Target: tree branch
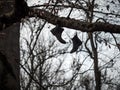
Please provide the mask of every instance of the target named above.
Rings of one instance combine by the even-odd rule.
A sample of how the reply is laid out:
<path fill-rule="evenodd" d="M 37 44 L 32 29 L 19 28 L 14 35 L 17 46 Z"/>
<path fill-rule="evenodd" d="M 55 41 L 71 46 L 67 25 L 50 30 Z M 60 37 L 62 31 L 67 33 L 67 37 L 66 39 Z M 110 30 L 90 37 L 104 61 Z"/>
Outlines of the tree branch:
<path fill-rule="evenodd" d="M 108 23 L 96 22 L 91 24 L 91 23 L 86 22 L 74 19 L 70 19 L 69 17 L 69 19 L 64 17 L 60 17 L 53 14 L 47 11 L 40 9 L 36 9 L 30 8 L 29 15 L 27 16 L 32 17 L 34 17 L 34 15 L 38 15 L 36 16 L 38 17 L 45 20 L 50 23 L 56 25 L 58 20 L 59 21 L 61 22 L 61 26 L 64 27 L 65 27 L 77 30 L 84 32 L 90 32 L 101 31 L 113 33 L 120 33 L 120 25 L 117 25 Z"/>

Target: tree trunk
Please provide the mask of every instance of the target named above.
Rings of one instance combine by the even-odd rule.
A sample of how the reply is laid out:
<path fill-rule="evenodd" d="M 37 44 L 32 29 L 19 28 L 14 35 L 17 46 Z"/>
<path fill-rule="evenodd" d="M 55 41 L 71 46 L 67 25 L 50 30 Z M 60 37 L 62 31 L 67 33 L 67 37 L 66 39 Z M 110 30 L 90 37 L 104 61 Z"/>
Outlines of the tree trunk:
<path fill-rule="evenodd" d="M 19 75 L 20 68 L 19 67 L 20 57 L 19 50 L 20 52 L 19 47 L 19 38 L 20 32 L 19 34 L 20 23 L 15 23 L 17 24 L 14 24 L 7 28 L 1 31 L 0 32 L 0 80 L 1 78 L 0 82 L 1 80 L 0 84 L 1 84 L 0 90 L 20 90 L 20 82 L 19 77 L 20 73 Z"/>
<path fill-rule="evenodd" d="M 89 36 L 91 44 L 93 55 L 94 68 L 95 80 L 96 85 L 95 90 L 101 90 L 101 72 L 99 71 L 98 62 L 98 58 L 97 45 L 96 48 L 93 40 L 93 36 L 92 33 L 89 33 Z"/>

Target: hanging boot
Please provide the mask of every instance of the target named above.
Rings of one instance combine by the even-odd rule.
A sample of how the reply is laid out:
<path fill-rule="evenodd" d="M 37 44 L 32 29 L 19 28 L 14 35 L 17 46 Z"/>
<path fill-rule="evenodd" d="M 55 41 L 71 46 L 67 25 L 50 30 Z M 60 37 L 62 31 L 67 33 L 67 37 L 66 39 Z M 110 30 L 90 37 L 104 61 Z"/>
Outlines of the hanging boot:
<path fill-rule="evenodd" d="M 60 42 L 64 44 L 66 44 L 65 40 L 63 40 L 61 36 L 62 36 L 62 31 L 63 33 L 64 29 L 58 25 L 56 27 L 51 30 L 51 32 L 59 41 Z"/>
<path fill-rule="evenodd" d="M 73 52 L 77 51 L 77 49 L 78 49 L 81 44 L 82 46 L 82 41 L 78 38 L 77 34 L 72 38 L 73 46 L 73 47 L 71 51 L 69 52 L 71 53 L 75 53 Z"/>

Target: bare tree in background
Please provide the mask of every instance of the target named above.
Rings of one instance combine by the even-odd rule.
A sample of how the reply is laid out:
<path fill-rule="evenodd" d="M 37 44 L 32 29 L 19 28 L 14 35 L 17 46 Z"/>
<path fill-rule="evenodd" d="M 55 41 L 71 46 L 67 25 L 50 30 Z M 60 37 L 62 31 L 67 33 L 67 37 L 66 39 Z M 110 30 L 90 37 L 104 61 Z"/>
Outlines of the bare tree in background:
<path fill-rule="evenodd" d="M 31 34 L 30 32 L 29 38 L 28 40 L 28 36 L 25 40 L 25 38 L 22 38 L 22 40 L 24 43 L 21 48 L 21 65 L 20 63 L 21 69 L 21 89 L 24 90 L 28 90 L 28 89 L 32 90 L 36 89 L 37 90 L 55 90 L 57 89 L 66 87 L 69 83 L 74 81 L 78 74 L 80 68 L 79 68 L 81 64 L 76 66 L 77 65 L 74 65 L 74 69 L 71 66 L 71 69 L 69 69 L 63 68 L 64 63 L 66 54 L 65 50 L 66 48 L 63 50 L 62 49 L 60 50 L 57 49 L 57 44 L 52 38 L 49 42 L 49 40 L 46 41 L 43 36 L 42 38 L 38 30 L 44 26 L 37 26 L 35 22 L 39 22 L 38 21 L 39 20 L 35 19 L 36 21 L 35 21 L 33 26 L 28 22 L 30 24 L 28 24 Z M 65 73 L 66 74 L 73 69 L 72 71 L 73 71 L 73 75 L 71 75 L 71 78 L 67 77 L 66 79 Z M 37 29 L 35 32 L 35 28 L 37 27 Z M 76 70 L 74 70 L 75 69 L 76 67 Z M 76 62 L 75 60 L 74 62 Z M 40 38 L 37 38 L 38 37 Z M 70 79 L 67 79 L 68 78 Z"/>
<path fill-rule="evenodd" d="M 37 25 L 37 22 L 42 23 L 36 18 L 27 23 L 29 28 L 29 30 L 27 31 L 31 32 L 28 36 L 27 38 L 21 38 L 22 42 L 24 42 L 21 48 L 21 71 L 21 89 L 26 90 L 30 89 L 31 90 L 35 89 L 38 90 L 55 90 L 59 89 L 68 90 L 68 89 L 72 90 L 77 89 L 75 90 L 87 88 L 86 90 L 88 90 L 92 87 L 90 87 L 91 83 L 92 83 L 90 78 L 86 76 L 86 73 L 90 71 L 91 68 L 82 71 L 81 67 L 83 66 L 85 61 L 87 60 L 88 56 L 85 57 L 84 60 L 71 56 L 71 58 L 66 58 L 67 56 L 70 52 L 66 52 L 68 46 L 63 49 L 58 49 L 58 43 L 60 46 L 60 41 L 59 43 L 54 40 L 48 36 L 49 40 L 47 39 L 45 39 L 44 34 L 43 35 L 41 30 L 41 34 L 37 33 L 39 29 L 45 29 L 41 28 L 44 26 Z M 68 63 L 64 63 L 67 61 L 71 63 L 68 64 Z M 31 21 L 34 24 L 32 25 L 31 26 Z M 87 82 L 87 78 L 88 80 L 90 82 Z M 66 64 L 68 65 L 66 67 Z M 25 25 L 27 26 L 26 23 Z M 36 30 L 34 29 L 37 28 Z M 40 38 L 37 38 L 38 37 Z M 82 77 L 84 78 L 81 78 Z M 87 83 L 89 84 L 86 84 Z"/>

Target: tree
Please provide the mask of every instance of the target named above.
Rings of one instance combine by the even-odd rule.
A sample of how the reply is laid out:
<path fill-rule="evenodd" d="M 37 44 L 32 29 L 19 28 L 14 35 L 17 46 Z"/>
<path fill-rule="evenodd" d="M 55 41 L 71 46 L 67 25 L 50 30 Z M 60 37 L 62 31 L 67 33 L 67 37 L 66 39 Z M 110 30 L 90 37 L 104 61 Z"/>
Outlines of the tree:
<path fill-rule="evenodd" d="M 23 1 L 17 0 L 16 2 L 13 0 L 14 5 L 13 13 L 8 15 L 9 14 L 4 13 L 0 16 L 1 20 L 1 27 L 3 28 L 4 25 L 6 25 L 5 29 L 6 28 L 16 22 L 19 21 L 26 16 L 30 18 L 31 17 L 38 17 L 42 19 L 46 20 L 46 22 L 56 25 L 58 24 L 58 20 L 61 24 L 61 27 L 65 27 L 81 31 L 87 33 L 87 38 L 85 43 L 85 47 L 87 51 L 94 63 L 94 71 L 96 87 L 94 88 L 97 90 L 101 90 L 101 72 L 99 68 L 99 60 L 98 47 L 98 43 L 97 41 L 98 37 L 97 31 L 101 32 L 101 31 L 110 33 L 115 42 L 112 46 L 116 46 L 119 50 L 119 44 L 117 39 L 117 35 L 113 34 L 114 33 L 120 33 L 120 28 L 118 18 L 119 20 L 119 12 L 120 11 L 116 12 L 117 10 L 116 9 L 112 9 L 111 6 L 116 6 L 113 8 L 117 7 L 118 10 L 119 8 L 115 2 L 116 1 L 110 0 L 112 1 L 106 0 L 108 1 L 102 1 L 101 3 L 105 5 L 105 6 L 102 10 L 102 8 L 99 3 L 100 1 L 94 0 L 71 0 L 73 1 L 67 0 L 62 0 L 64 1 L 58 0 L 50 0 L 46 3 L 44 3 L 41 5 L 39 5 L 28 7 L 25 1 L 21 0 Z M 79 19 L 71 18 L 72 12 L 75 10 L 80 10 L 80 15 L 84 15 L 82 17 L 83 20 L 79 20 L 80 18 Z M 61 17 L 59 14 L 60 11 L 65 10 L 67 9 L 65 8 L 70 8 L 68 16 Z M 110 42 L 105 39 L 103 39 L 103 40 L 107 47 L 108 45 L 109 47 L 111 46 L 107 44 Z M 90 41 L 90 47 L 87 46 L 87 45 Z M 119 2 L 120 4 L 119 0 L 116 0 L 118 4 Z M 115 21 L 112 20 L 116 19 Z M 10 21 L 8 22 L 5 21 Z M 115 24 L 112 23 L 117 23 Z M 26 19 L 27 21 L 27 18 Z"/>

